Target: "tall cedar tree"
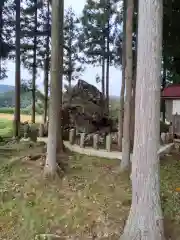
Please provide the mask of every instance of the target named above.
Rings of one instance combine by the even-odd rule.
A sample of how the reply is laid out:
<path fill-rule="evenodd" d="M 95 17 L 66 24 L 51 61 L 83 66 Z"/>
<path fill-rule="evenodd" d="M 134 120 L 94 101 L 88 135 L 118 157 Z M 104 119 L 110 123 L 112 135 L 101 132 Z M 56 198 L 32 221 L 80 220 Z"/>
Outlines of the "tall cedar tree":
<path fill-rule="evenodd" d="M 112 62 L 114 55 L 113 47 L 115 39 L 118 34 L 121 21 L 121 15 L 117 9 L 118 9 L 117 5 L 119 1 L 113 0 L 108 0 L 104 1 L 102 0 L 98 1 L 92 0 L 88 0 L 84 7 L 83 11 L 83 15 L 81 19 L 82 26 L 82 33 L 80 37 L 80 46 L 83 51 L 84 55 L 84 61 L 88 64 L 102 66 L 102 77 L 101 81 L 102 85 L 102 91 L 104 98 L 106 94 L 107 104 L 108 106 L 109 104 L 109 67 Z M 106 62 L 106 75 L 105 72 L 105 60 Z M 106 85 L 105 82 L 105 77 L 106 79 Z"/>
<path fill-rule="evenodd" d="M 133 52 L 132 48 L 133 22 L 134 4 L 134 0 L 127 0 L 127 4 L 126 21 L 126 48 L 125 52 L 126 57 L 125 72 L 125 78 L 126 90 L 124 106 L 124 113 L 123 132 L 123 136 L 122 153 L 121 170 L 125 170 L 129 168 L 130 164 L 130 152 L 131 154 L 130 135 L 131 115 L 131 111 L 132 111 L 131 107 L 132 97 L 132 92 L 133 64 Z"/>
<path fill-rule="evenodd" d="M 15 11 L 13 2 L 9 0 L 1 0 L 0 3 L 0 80 L 4 79 L 6 76 L 6 71 L 5 64 L 4 60 L 7 59 L 9 53 L 12 49 L 12 40 L 9 39 L 12 39 L 12 25 L 10 21 L 9 20 L 10 13 L 12 10 L 13 9 Z"/>
<path fill-rule="evenodd" d="M 72 8 L 70 8 L 65 12 L 64 25 L 64 43 L 66 47 L 67 45 L 67 49 L 64 50 L 64 79 L 69 82 L 68 83 L 69 87 L 71 87 L 71 82 L 78 79 L 83 71 L 84 70 L 83 66 L 83 62 L 80 56 L 79 49 L 78 40 L 80 31 L 79 20 L 76 16 Z"/>
<path fill-rule="evenodd" d="M 162 213 L 160 197 L 160 184 L 159 161 L 158 151 L 159 143 L 159 135 L 160 103 L 160 78 L 161 74 L 162 48 L 162 22 L 163 16 L 162 12 L 163 8 L 163 4 L 162 0 L 139 0 L 138 35 L 138 39 L 143 39 L 143 42 L 138 41 L 137 53 L 137 79 L 136 98 L 135 121 L 135 132 L 134 147 L 132 163 L 132 202 L 128 220 L 127 220 L 121 240 L 130 240 L 134 239 L 141 240 L 164 240 L 163 218 Z"/>
<path fill-rule="evenodd" d="M 47 34 L 45 38 L 45 48 L 46 50 L 44 60 L 44 97 L 45 95 L 44 102 L 44 122 L 45 124 L 47 120 L 48 108 L 48 98 L 49 76 L 49 72 L 50 66 L 49 68 L 50 60 L 50 26 L 50 5 L 49 0 L 47 0 L 46 3 L 45 8 L 46 6 L 46 12 L 45 17 L 46 15 L 45 23 L 44 30 L 47 31 Z"/>
<path fill-rule="evenodd" d="M 64 1 L 62 0 L 61 1 L 57 0 L 52 0 L 52 24 L 51 37 L 52 41 L 51 58 L 51 73 L 50 92 L 49 121 L 48 134 L 47 155 L 45 167 L 45 175 L 51 175 L 51 176 L 55 174 L 57 170 L 57 152 L 63 151 L 62 130 L 62 89 L 63 67 L 63 33 L 64 11 Z"/>
<path fill-rule="evenodd" d="M 14 135 L 15 137 L 19 137 L 20 133 L 19 134 L 20 128 L 20 90 L 21 82 L 20 77 L 21 79 L 20 70 L 20 64 L 21 66 L 20 59 L 20 22 L 20 0 L 16 0 L 15 2 L 16 16 L 16 54 L 15 71 L 15 106 L 14 123 Z"/>

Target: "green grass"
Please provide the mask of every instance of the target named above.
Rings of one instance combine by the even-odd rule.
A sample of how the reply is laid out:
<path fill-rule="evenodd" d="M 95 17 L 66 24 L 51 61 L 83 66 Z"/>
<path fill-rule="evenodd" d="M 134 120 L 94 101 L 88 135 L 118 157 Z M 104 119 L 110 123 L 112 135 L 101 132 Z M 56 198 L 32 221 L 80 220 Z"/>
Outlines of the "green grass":
<path fill-rule="evenodd" d="M 63 179 L 57 179 L 52 181 L 43 180 L 42 173 L 43 173 L 42 160 L 34 161 L 17 161 L 13 164 L 6 163 L 11 157 L 18 156 L 37 154 L 42 151 L 42 146 L 32 146 L 20 144 L 1 147 L 0 152 L 1 153 L 0 160 L 5 159 L 0 166 L 0 239 L 7 239 L 32 240 L 37 234 L 48 233 L 58 234 L 62 237 L 67 236 L 77 237 L 79 239 L 87 239 L 93 235 L 100 234 L 100 239 L 105 239 L 118 240 L 129 211 L 131 200 L 131 187 L 127 175 L 117 174 L 116 170 L 119 165 L 119 161 L 102 159 L 80 155 L 69 155 L 69 166 Z M 165 228 L 167 239 L 177 240 L 180 235 L 180 231 L 179 227 L 180 221 L 180 194 L 175 192 L 175 188 L 180 186 L 180 166 L 179 155 L 173 155 L 162 159 L 161 172 L 161 187 L 162 203 L 165 219 Z M 67 160 L 67 154 L 60 157 Z M 106 233 L 106 237 L 102 236 Z"/>
<path fill-rule="evenodd" d="M 3 137 L 8 137 L 12 136 L 13 130 L 12 125 L 12 121 L 4 119 L 0 119 L 0 136 Z"/>

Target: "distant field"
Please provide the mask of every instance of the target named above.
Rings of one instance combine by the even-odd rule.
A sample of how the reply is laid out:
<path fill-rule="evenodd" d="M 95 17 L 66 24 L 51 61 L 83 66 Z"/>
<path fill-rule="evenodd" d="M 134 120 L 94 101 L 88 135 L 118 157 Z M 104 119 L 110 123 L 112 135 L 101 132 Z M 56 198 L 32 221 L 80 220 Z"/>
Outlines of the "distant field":
<path fill-rule="evenodd" d="M 14 114 L 2 113 L 0 113 L 0 121 L 2 119 L 11 120 L 11 122 L 14 118 Z M 31 116 L 29 115 L 21 114 L 21 120 L 22 122 L 27 121 L 31 121 Z M 36 115 L 36 122 L 40 122 L 42 118 L 42 116 L 38 115 Z"/>

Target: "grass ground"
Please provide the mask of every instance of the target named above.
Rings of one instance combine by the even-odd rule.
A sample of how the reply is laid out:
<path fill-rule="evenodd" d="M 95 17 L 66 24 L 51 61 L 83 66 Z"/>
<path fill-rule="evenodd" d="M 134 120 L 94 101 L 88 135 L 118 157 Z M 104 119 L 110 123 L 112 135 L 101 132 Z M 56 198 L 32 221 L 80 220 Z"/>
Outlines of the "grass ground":
<path fill-rule="evenodd" d="M 24 144 L 16 144 L 0 145 L 0 239 L 13 240 L 17 239 L 22 240 L 33 240 L 36 234 L 47 233 L 55 233 L 61 236 L 75 236 L 79 239 L 107 239 L 114 240 L 118 239 L 123 228 L 128 214 L 131 200 L 131 187 L 127 176 L 117 174 L 116 171 L 119 161 L 76 155 L 69 155 L 69 165 L 65 177 L 61 180 L 57 180 L 49 182 L 43 180 L 42 176 L 43 170 L 42 163 L 42 159 L 35 161 L 28 161 L 25 156 L 32 155 L 36 155 L 43 152 L 43 146 Z M 165 230 L 167 239 L 176 240 L 180 239 L 180 194 L 175 191 L 176 187 L 180 187 L 180 155 L 174 153 L 173 156 L 166 156 L 161 161 L 161 194 L 162 204 L 165 220 Z M 0 136 L 6 136 L 10 133 L 13 121 L 0 119 Z M 20 160 L 10 164 L 10 159 L 19 159 L 22 157 L 27 160 Z M 95 237 L 99 234 L 99 238 Z"/>
<path fill-rule="evenodd" d="M 12 121 L 5 119 L 1 119 L 0 117 L 0 135 L 1 137 L 8 136 L 12 136 Z"/>
<path fill-rule="evenodd" d="M 0 239 L 13 240 L 17 239 L 22 240 L 33 240 L 37 234 L 48 233 L 58 234 L 65 240 L 67 236 L 78 237 L 75 239 L 107 239 L 114 240 L 118 239 L 123 228 L 129 210 L 131 199 L 131 187 L 127 176 L 115 173 L 120 161 L 96 158 L 77 155 L 69 155 L 69 166 L 63 179 L 58 179 L 49 182 L 42 178 L 43 169 L 42 164 L 42 159 L 35 161 L 30 161 L 26 159 L 9 164 L 10 158 L 14 158 L 41 153 L 44 147 L 26 144 L 22 144 L 9 145 L 0 147 L 0 190 Z M 177 240 L 180 239 L 180 231 L 179 227 L 180 221 L 180 194 L 175 192 L 175 188 L 180 186 L 180 166 L 179 155 L 172 156 L 168 156 L 162 160 L 161 171 L 161 187 L 162 203 L 165 219 L 165 228 L 167 239 Z"/>

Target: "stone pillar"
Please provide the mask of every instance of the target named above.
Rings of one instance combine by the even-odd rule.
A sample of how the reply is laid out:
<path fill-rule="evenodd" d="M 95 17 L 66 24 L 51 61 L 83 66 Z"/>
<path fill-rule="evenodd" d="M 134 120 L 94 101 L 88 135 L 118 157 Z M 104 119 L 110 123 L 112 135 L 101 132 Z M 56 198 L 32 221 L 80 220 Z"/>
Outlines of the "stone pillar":
<path fill-rule="evenodd" d="M 72 144 L 73 145 L 75 141 L 75 129 L 70 129 L 69 134 L 69 140 L 70 144 Z"/>
<path fill-rule="evenodd" d="M 48 136 L 48 128 L 49 122 L 46 122 L 44 125 L 44 136 Z"/>
<path fill-rule="evenodd" d="M 84 133 L 80 133 L 80 147 L 83 148 L 85 147 L 85 138 L 86 134 Z"/>
<path fill-rule="evenodd" d="M 169 128 L 170 140 L 172 142 L 173 142 L 174 136 L 173 125 L 171 124 Z"/>
<path fill-rule="evenodd" d="M 161 135 L 161 139 L 163 144 L 167 143 L 166 142 L 166 133 L 162 132 Z"/>
<path fill-rule="evenodd" d="M 93 137 L 93 148 L 97 150 L 98 149 L 99 139 L 99 135 L 98 134 L 94 134 Z"/>
<path fill-rule="evenodd" d="M 166 133 L 166 143 L 167 145 L 170 141 L 170 134 L 168 133 Z"/>
<path fill-rule="evenodd" d="M 24 138 L 28 138 L 29 133 L 30 129 L 30 127 L 28 123 L 25 123 L 24 126 L 23 130 L 24 132 Z"/>
<path fill-rule="evenodd" d="M 44 137 L 44 124 L 42 122 L 39 127 L 39 137 Z"/>
<path fill-rule="evenodd" d="M 111 134 L 108 134 L 106 137 L 106 150 L 110 152 L 111 151 L 111 147 L 112 143 Z"/>

